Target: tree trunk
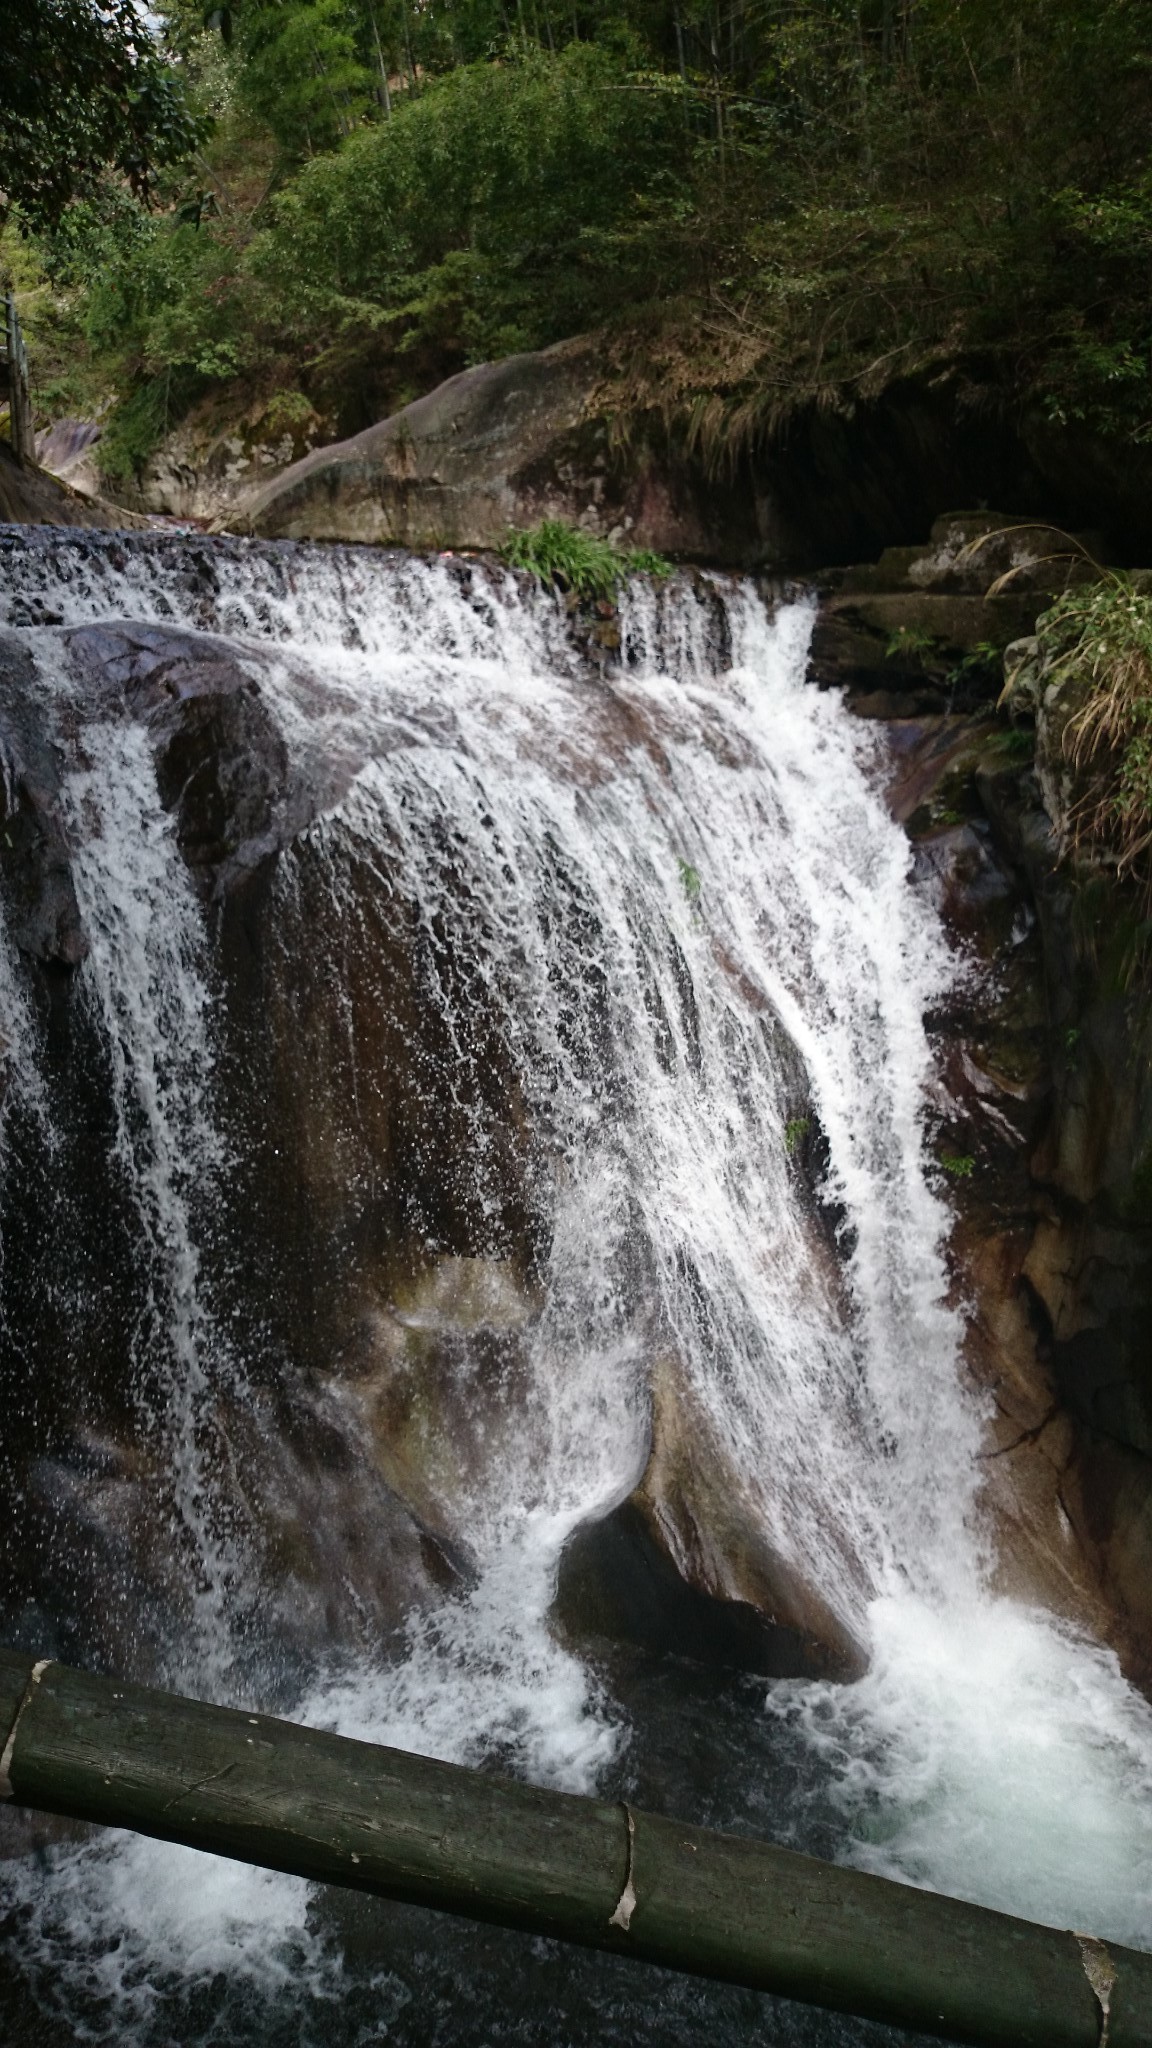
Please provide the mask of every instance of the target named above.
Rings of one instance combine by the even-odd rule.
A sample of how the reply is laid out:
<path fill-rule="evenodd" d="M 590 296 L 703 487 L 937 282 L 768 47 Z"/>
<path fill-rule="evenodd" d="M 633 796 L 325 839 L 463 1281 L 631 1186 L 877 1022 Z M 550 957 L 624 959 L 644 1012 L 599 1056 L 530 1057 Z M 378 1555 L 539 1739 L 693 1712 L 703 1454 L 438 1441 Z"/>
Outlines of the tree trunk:
<path fill-rule="evenodd" d="M 548 1791 L 271 1719 L 202 1704 L 0 1651 L 0 1795 L 21 1805 L 165 1838 L 256 1864 L 602 1949 L 989 2048 L 1152 2048 L 1152 1957 L 827 1864 L 771 1846 L 584 1798 Z"/>

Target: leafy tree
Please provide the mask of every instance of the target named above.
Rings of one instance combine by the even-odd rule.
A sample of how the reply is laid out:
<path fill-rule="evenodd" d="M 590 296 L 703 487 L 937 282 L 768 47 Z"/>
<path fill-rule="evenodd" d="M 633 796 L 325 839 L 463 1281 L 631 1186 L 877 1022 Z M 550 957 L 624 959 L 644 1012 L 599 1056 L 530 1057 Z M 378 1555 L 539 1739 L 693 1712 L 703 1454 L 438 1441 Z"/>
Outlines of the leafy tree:
<path fill-rule="evenodd" d="M 461 66 L 397 109 L 394 120 L 356 134 L 341 150 L 310 163 L 276 203 L 274 222 L 252 251 L 249 268 L 273 297 L 293 293 L 317 323 L 396 323 L 400 340 L 416 331 L 441 333 L 471 360 L 560 338 L 604 317 L 622 297 L 653 288 L 611 238 L 645 204 L 645 195 L 674 184 L 681 139 L 678 100 L 631 83 L 604 49 L 576 43 L 554 58 L 536 50 L 501 65 Z"/>
<path fill-rule="evenodd" d="M 131 459 L 185 406 L 234 377 L 254 403 L 283 383 L 347 432 L 469 361 L 609 323 L 619 409 L 675 416 L 719 461 L 780 430 L 801 405 L 848 408 L 895 377 L 959 365 L 974 389 L 1104 433 L 1152 440 L 1152 64 L 1152 0 L 220 0 L 161 0 L 166 36 L 191 101 L 217 120 L 211 142 L 164 173 L 161 210 L 149 217 L 130 197 L 148 177 L 114 125 L 98 134 L 99 91 L 77 113 L 69 157 L 66 65 L 24 154 L 0 141 L 0 167 L 16 155 L 41 219 L 55 217 L 68 190 L 88 192 L 83 232 L 65 215 L 40 245 L 44 270 L 87 334 L 93 368 L 132 410 Z M 125 36 L 135 19 L 126 0 L 32 0 L 17 22 L 80 17 Z M 160 63 L 136 25 L 131 31 L 134 87 Z M 121 164 L 120 199 L 91 189 L 98 163 Z"/>
<path fill-rule="evenodd" d="M 186 155 L 199 139 L 199 127 L 191 114 L 179 79 L 160 57 L 131 0 L 19 0 L 6 8 L 0 47 L 0 221 L 14 205 L 32 223 L 53 223 L 76 194 L 89 190 L 108 166 L 120 171 L 138 193 L 146 193 L 158 167 Z"/>

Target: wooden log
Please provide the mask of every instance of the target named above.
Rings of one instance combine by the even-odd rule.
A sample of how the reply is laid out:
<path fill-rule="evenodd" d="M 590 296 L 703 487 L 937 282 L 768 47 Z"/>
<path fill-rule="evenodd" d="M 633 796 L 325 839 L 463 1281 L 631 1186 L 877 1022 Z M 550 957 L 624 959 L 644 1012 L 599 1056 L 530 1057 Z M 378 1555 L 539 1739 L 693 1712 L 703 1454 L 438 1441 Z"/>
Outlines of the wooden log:
<path fill-rule="evenodd" d="M 267 1867 L 608 1950 L 986 2048 L 1152 2048 L 1152 1955 L 1033 1924 L 777 1848 L 591 1799 L 556 1793 L 253 1714 L 227 1710 L 0 1651 L 0 1796 L 32 1808 L 149 1834 Z"/>

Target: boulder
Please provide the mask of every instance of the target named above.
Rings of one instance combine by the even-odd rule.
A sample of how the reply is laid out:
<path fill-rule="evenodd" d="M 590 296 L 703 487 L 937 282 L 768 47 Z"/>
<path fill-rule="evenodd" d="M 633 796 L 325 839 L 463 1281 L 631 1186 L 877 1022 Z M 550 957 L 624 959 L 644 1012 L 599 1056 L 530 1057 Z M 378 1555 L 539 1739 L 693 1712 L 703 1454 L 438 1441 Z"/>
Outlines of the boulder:
<path fill-rule="evenodd" d="M 763 1502 L 754 1499 L 675 1357 L 660 1356 L 650 1366 L 651 1432 L 648 1458 L 637 1487 L 606 1517 L 574 1532 L 561 1561 L 554 1614 L 561 1631 L 576 1641 L 598 1636 L 767 1675 L 847 1678 L 861 1673 L 866 1661 L 860 1637 L 767 1536 Z M 845 1587 L 845 1611 L 852 1609 L 852 1589 Z M 856 1589 L 861 1615 L 866 1595 L 862 1585 Z"/>
<path fill-rule="evenodd" d="M 628 545 L 709 561 L 754 558 L 760 551 L 751 499 L 714 481 L 644 422 L 623 447 L 615 440 L 602 359 L 593 342 L 581 339 L 464 371 L 386 420 L 343 442 L 314 450 L 257 493 L 235 523 L 265 537 L 356 541 L 426 548 L 496 548 L 512 531 L 555 517 Z"/>
<path fill-rule="evenodd" d="M 21 464 L 14 458 L 6 444 L 0 443 L 0 523 L 123 530 L 146 530 L 152 522 L 145 517 L 79 491 L 34 464 Z"/>

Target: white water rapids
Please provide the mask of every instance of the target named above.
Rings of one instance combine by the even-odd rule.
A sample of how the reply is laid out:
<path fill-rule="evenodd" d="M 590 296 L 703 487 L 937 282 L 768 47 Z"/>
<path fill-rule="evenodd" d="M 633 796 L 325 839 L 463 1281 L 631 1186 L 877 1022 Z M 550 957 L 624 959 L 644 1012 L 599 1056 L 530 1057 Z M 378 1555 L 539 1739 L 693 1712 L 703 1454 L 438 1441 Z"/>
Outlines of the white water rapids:
<path fill-rule="evenodd" d="M 480 1001 L 514 1065 L 550 1229 L 526 1372 L 488 1457 L 459 1480 L 477 1578 L 410 1622 L 400 1650 L 352 1667 L 334 1643 L 332 1673 L 297 1702 L 298 1718 L 468 1762 L 492 1756 L 538 1780 L 591 1791 L 620 1759 L 629 1728 L 607 1684 L 553 1637 L 547 1618 L 565 1538 L 630 1492 L 647 1455 L 652 1361 L 670 1356 L 763 1539 L 869 1659 L 857 1683 L 761 1683 L 762 1713 L 816 1757 L 847 1856 L 890 1875 L 1152 1948 L 1152 1715 L 1107 1653 L 1052 1618 L 992 1596 L 977 1473 L 983 1414 L 961 1371 L 962 1316 L 946 1302 L 947 1207 L 926 1148 L 927 1012 L 960 970 L 882 801 L 875 739 L 805 678 L 809 609 L 771 611 L 749 583 L 633 585 L 622 604 L 623 662 L 599 681 L 574 662 L 558 604 L 509 577 L 462 579 L 453 565 L 320 550 L 196 546 L 173 539 L 123 547 L 89 541 L 7 556 L 1 598 L 63 706 L 71 689 L 58 627 L 116 617 L 225 635 L 250 667 L 302 774 L 343 763 L 347 788 L 280 861 L 275 903 L 284 947 L 304 944 L 302 871 L 323 875 L 331 952 L 355 952 L 364 887 L 413 908 L 480 1162 L 496 1139 L 468 1091 Z M 241 1613 L 276 1592 L 246 1584 L 246 1532 L 213 1502 L 213 1472 L 230 1453 L 208 1395 L 244 1400 L 244 1383 L 202 1279 L 197 1213 L 231 1151 L 214 1104 L 212 939 L 159 800 L 144 735 L 111 706 L 68 771 L 77 893 L 92 948 L 79 980 L 109 1050 L 117 1139 L 154 1275 L 145 1430 L 167 1460 L 195 1609 L 184 1687 L 227 1693 Z M 13 1961 L 75 2014 L 76 2038 L 163 2041 L 165 1986 L 234 1977 L 269 2001 L 338 1996 L 340 1959 L 313 1926 L 304 1886 L 127 1837 L 0 1866 Z M 0 1022 L 16 1100 L 44 1102 L 36 1024 L 20 963 L 7 943 L 0 961 Z M 791 1154 L 799 1122 L 815 1121 L 827 1144 L 824 1198 L 838 1221 L 840 1256 L 823 1255 Z M 264 2040 L 247 2019 L 205 2040 Z M 443 932 L 452 933 L 452 974 L 437 975 Z M 827 2020 L 806 2039 L 841 2039 Z"/>

